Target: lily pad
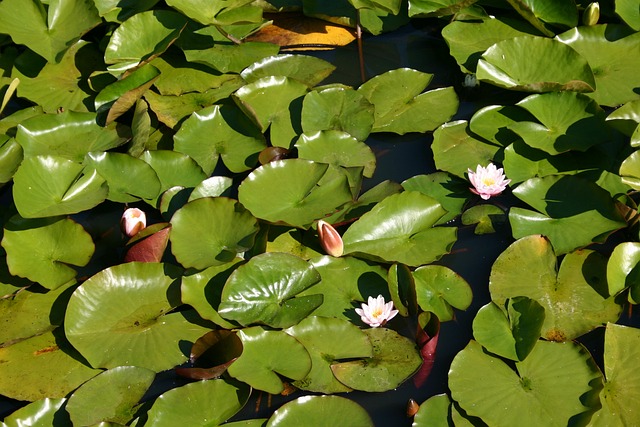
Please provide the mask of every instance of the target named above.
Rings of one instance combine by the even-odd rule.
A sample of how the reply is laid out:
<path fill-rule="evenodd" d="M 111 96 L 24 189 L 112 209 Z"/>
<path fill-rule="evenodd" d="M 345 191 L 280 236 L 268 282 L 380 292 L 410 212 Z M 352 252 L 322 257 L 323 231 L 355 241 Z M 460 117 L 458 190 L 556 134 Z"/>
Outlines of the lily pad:
<path fill-rule="evenodd" d="M 283 223 L 299 227 L 307 227 L 316 220 L 324 217 L 350 201 L 352 197 L 346 177 L 342 174 L 327 182 L 323 179 L 330 165 L 317 163 L 302 159 L 289 159 L 271 162 L 253 171 L 240 185 L 238 191 L 239 200 L 255 217 L 275 223 Z M 264 194 L 271 196 L 265 199 Z"/>
<path fill-rule="evenodd" d="M 221 301 L 218 312 L 224 318 L 238 322 L 244 326 L 255 323 L 260 323 L 277 328 L 286 328 L 297 323 L 322 304 L 323 298 L 321 294 L 316 294 L 305 296 L 296 296 L 301 292 L 319 282 L 320 276 L 313 266 L 300 258 L 284 253 L 265 253 L 252 258 L 245 264 L 234 271 L 229 278 L 222 292 Z"/>
<path fill-rule="evenodd" d="M 320 58 L 304 55 L 282 54 L 268 57 L 254 63 L 242 71 L 241 76 L 248 84 L 266 76 L 286 76 L 297 80 L 310 87 L 314 87 L 331 74 L 337 68 L 333 64 Z"/>
<path fill-rule="evenodd" d="M 413 273 L 415 285 L 417 301 L 422 310 L 434 313 L 441 322 L 452 320 L 454 317 L 453 307 L 464 311 L 471 304 L 472 298 L 472 290 L 466 281 L 460 276 L 452 270 L 447 267 L 438 265 L 428 265 L 417 268 Z"/>
<path fill-rule="evenodd" d="M 4 135 L 0 135 L 0 187 L 11 180 L 23 159 L 23 149 L 14 139 Z"/>
<path fill-rule="evenodd" d="M 561 341 L 572 340 L 608 322 L 616 322 L 622 309 L 608 293 L 606 278 L 606 259 L 598 253 L 591 250 L 582 250 L 566 254 L 558 270 L 556 270 L 556 255 L 549 241 L 542 236 L 533 235 L 521 239 L 512 244 L 497 258 L 492 268 L 489 287 L 493 301 L 500 306 L 504 305 L 507 298 L 525 296 L 536 301 L 545 308 L 545 319 L 541 334 L 547 340 Z M 526 263 L 527 269 L 524 275 L 522 267 Z M 576 310 L 580 310 L 580 316 L 575 316 Z"/>
<path fill-rule="evenodd" d="M 571 0 L 560 0 L 552 2 L 542 2 L 534 0 L 509 0 L 509 2 L 515 10 L 537 29 L 547 36 L 553 36 L 553 32 L 549 26 L 570 27 L 575 27 L 578 23 L 578 11 L 575 3 Z"/>
<path fill-rule="evenodd" d="M 233 182 L 231 178 L 224 176 L 213 176 L 203 181 L 195 187 L 189 196 L 189 202 L 199 198 L 210 197 L 229 197 L 232 188 Z"/>
<path fill-rule="evenodd" d="M 449 413 L 451 405 L 451 401 L 446 394 L 441 394 L 432 396 L 421 404 L 418 411 L 415 415 L 412 427 L 449 427 Z"/>
<path fill-rule="evenodd" d="M 65 331 L 68 338 L 92 366 L 110 369 L 119 366 L 139 366 L 157 372 L 171 368 L 187 360 L 188 350 L 184 343 L 193 342 L 210 330 L 210 326 L 201 326 L 197 316 L 191 311 L 172 312 L 180 303 L 180 269 L 169 264 L 132 262 L 107 268 L 88 279 L 72 295 L 67 308 L 65 319 Z"/>
<path fill-rule="evenodd" d="M 384 260 L 388 262 L 399 262 L 412 266 L 416 266 L 429 263 L 436 260 L 449 251 L 456 239 L 456 227 L 434 227 L 435 223 L 446 213 L 435 199 L 415 191 L 406 191 L 388 197 L 378 204 L 370 211 L 363 215 L 349 227 L 343 236 L 345 254 L 352 254 L 376 260 Z"/>
<path fill-rule="evenodd" d="M 202 168 L 205 173 L 211 174 L 215 168 L 219 158 L 224 162 L 226 167 L 233 172 L 240 173 L 252 168 L 258 163 L 258 155 L 266 146 L 264 137 L 250 120 L 235 107 L 231 105 L 224 104 L 210 106 L 194 113 L 183 123 L 174 137 L 174 146 L 175 150 L 191 156 Z"/>
<path fill-rule="evenodd" d="M 608 290 L 611 295 L 616 295 L 620 293 L 625 289 L 630 288 L 629 299 L 636 305 L 640 299 L 640 281 L 638 277 L 640 273 L 640 243 L 636 242 L 624 242 L 617 245 L 613 250 L 607 264 L 607 278 Z"/>
<path fill-rule="evenodd" d="M 280 376 L 294 380 L 300 380 L 304 378 L 311 368 L 311 359 L 305 347 L 293 337 L 281 331 L 266 330 L 256 326 L 238 331 L 238 336 L 242 342 L 243 348 L 242 354 L 230 365 L 227 371 L 231 376 L 250 385 L 255 389 L 267 391 L 272 394 L 280 394 L 284 389 L 284 385 Z"/>
<path fill-rule="evenodd" d="M 159 396 L 149 411 L 147 424 L 159 427 L 174 427 L 178 425 L 202 425 L 205 419 L 208 426 L 218 427 L 242 409 L 248 400 L 250 393 L 250 388 L 245 385 L 218 379 L 212 380 L 195 382 L 171 389 Z"/>
<path fill-rule="evenodd" d="M 5 226 L 2 244 L 7 254 L 7 264 L 11 274 L 27 278 L 49 289 L 54 289 L 74 279 L 77 273 L 73 266 L 81 267 L 88 264 L 95 250 L 95 246 L 90 235 L 81 226 L 69 218 L 52 217 L 40 219 L 25 219 L 15 215 Z"/>
<path fill-rule="evenodd" d="M 358 93 L 362 94 L 375 107 L 373 132 L 393 132 L 401 135 L 410 132 L 425 132 L 432 131 L 452 117 L 458 110 L 458 98 L 452 87 L 436 89 L 428 92 L 422 93 L 432 80 L 434 75 L 407 68 L 388 71 L 372 78 L 358 88 Z"/>
<path fill-rule="evenodd" d="M 2 425 L 4 427 L 20 427 L 28 423 L 34 423 L 31 425 L 54 425 L 54 421 L 62 423 L 70 423 L 71 421 L 64 411 L 63 406 L 66 402 L 66 398 L 45 398 L 29 404 L 24 407 L 17 410 L 5 418 Z"/>
<path fill-rule="evenodd" d="M 640 31 L 640 10 L 636 6 L 633 0 L 617 0 L 615 3 L 615 11 L 625 22 L 631 28 L 636 31 Z"/>
<path fill-rule="evenodd" d="M 156 173 L 160 181 L 161 187 L 161 192 L 176 186 L 189 187 L 194 187 L 200 183 L 208 177 L 190 156 L 174 151 L 166 150 L 154 150 L 152 151 L 145 151 L 140 158 L 150 165 Z"/>
<path fill-rule="evenodd" d="M 292 427 L 304 425 L 308 427 L 332 427 L 338 425 L 342 427 L 374 427 L 373 422 L 365 409 L 353 401 L 339 396 L 304 396 L 283 405 L 274 412 L 267 422 L 266 427 Z"/>
<path fill-rule="evenodd" d="M 172 231 L 170 238 L 172 246 L 172 251 L 178 261 L 185 267 L 192 267 L 202 269 L 215 265 L 220 265 L 233 260 L 238 254 L 251 248 L 259 228 L 255 218 L 235 200 L 226 198 L 211 198 L 207 197 L 194 200 L 186 204 L 175 213 L 171 219 Z"/>
<path fill-rule="evenodd" d="M 419 369 L 422 363 L 422 359 L 414 343 L 405 337 L 392 330 L 385 328 L 372 328 L 364 330 L 370 340 L 373 347 L 373 354 L 371 358 L 362 359 L 333 364 L 331 368 L 336 378 L 350 388 L 371 392 L 381 392 L 391 390 L 397 387 Z"/>
<path fill-rule="evenodd" d="M 101 373 L 84 384 L 71 395 L 65 407 L 74 425 L 93 425 L 103 422 L 108 422 L 125 424 L 133 418 L 137 404 L 151 385 L 155 377 L 155 373 L 147 369 L 134 366 L 121 366 Z"/>
<path fill-rule="evenodd" d="M 336 393 L 347 392 L 353 390 L 336 379 L 331 369 L 332 364 L 337 363 L 342 359 L 365 358 L 373 356 L 371 343 L 367 335 L 356 326 L 345 320 L 327 317 L 311 316 L 284 331 L 296 338 L 307 350 L 311 358 L 311 369 L 304 378 L 294 382 L 293 385 L 306 391 L 326 393 Z"/>
<path fill-rule="evenodd" d="M 504 224 L 506 221 L 506 213 L 499 207 L 494 205 L 482 204 L 467 209 L 462 215 L 461 220 L 464 225 L 471 225 L 476 224 L 474 231 L 474 233 L 479 235 L 493 233 L 496 231 L 497 226 Z"/>
<path fill-rule="evenodd" d="M 521 139 L 511 128 L 511 125 L 520 122 L 531 121 L 535 118 L 525 109 L 518 106 L 512 106 L 492 105 L 484 107 L 475 112 L 469 122 L 469 129 L 472 133 L 481 137 L 494 144 L 505 147 Z"/>
<path fill-rule="evenodd" d="M 587 61 L 577 52 L 565 44 L 548 38 L 529 36 L 522 36 L 502 41 L 495 44 L 484 53 L 479 61 L 476 75 L 479 80 L 489 82 L 497 86 L 509 89 L 530 92 L 550 92 L 567 90 L 581 92 L 594 92 L 596 85 L 594 75 Z M 529 61 L 533 57 L 545 58 L 545 61 Z"/>
<path fill-rule="evenodd" d="M 449 374 L 449 384 L 453 398 L 469 415 L 478 417 L 490 426 L 566 426 L 571 418 L 595 409 L 582 405 L 583 395 L 597 393 L 599 389 L 598 384 L 601 374 L 587 351 L 581 346 L 572 342 L 560 343 L 540 341 L 524 361 L 515 363 L 516 372 L 502 360 L 485 353 L 477 342 L 472 341 L 454 357 Z"/>
<path fill-rule="evenodd" d="M 441 225 L 451 221 L 461 213 L 464 205 L 468 199 L 467 191 L 470 183 L 458 179 L 445 172 L 436 172 L 426 175 L 416 175 L 402 182 L 402 188 L 411 191 L 416 191 L 436 199 L 447 212 L 435 225 Z"/>
<path fill-rule="evenodd" d="M 259 6 L 252 5 L 250 1 L 242 0 L 235 0 L 230 3 L 226 0 L 216 0 L 212 1 L 204 0 L 168 0 L 167 4 L 192 19 L 206 25 L 229 25 L 243 23 L 260 22 L 262 19 L 262 10 Z"/>

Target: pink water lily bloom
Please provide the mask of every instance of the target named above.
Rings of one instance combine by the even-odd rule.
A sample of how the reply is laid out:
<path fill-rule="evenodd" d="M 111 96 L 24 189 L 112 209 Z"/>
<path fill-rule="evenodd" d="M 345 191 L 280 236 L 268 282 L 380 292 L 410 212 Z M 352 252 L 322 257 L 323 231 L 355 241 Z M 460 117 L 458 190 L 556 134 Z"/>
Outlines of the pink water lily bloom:
<path fill-rule="evenodd" d="M 146 227 L 146 217 L 145 212 L 137 208 L 128 208 L 123 214 L 120 223 L 121 229 L 124 234 L 128 237 L 132 237 L 140 231 Z"/>
<path fill-rule="evenodd" d="M 373 328 L 385 325 L 390 320 L 398 314 L 398 310 L 394 310 L 392 301 L 385 303 L 384 296 L 380 295 L 376 298 L 370 297 L 368 299 L 368 304 L 362 304 L 360 308 L 355 309 L 356 313 L 361 316 L 361 320 Z"/>
<path fill-rule="evenodd" d="M 490 197 L 499 195 L 504 191 L 511 180 L 506 178 L 502 168 L 497 168 L 494 164 L 490 163 L 486 168 L 478 164 L 475 172 L 468 168 L 468 176 L 470 181 L 474 188 L 469 189 L 474 193 L 480 195 L 481 199 L 488 200 Z"/>

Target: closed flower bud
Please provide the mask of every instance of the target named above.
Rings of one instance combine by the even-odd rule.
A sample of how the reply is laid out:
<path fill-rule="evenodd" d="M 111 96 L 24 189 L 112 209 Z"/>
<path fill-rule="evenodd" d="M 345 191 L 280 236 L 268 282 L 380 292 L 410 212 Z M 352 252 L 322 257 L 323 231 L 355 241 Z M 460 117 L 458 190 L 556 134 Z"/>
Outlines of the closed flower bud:
<path fill-rule="evenodd" d="M 583 14 L 583 24 L 586 26 L 592 26 L 597 24 L 599 20 L 600 14 L 600 8 L 598 2 L 593 2 L 588 5 Z"/>
<path fill-rule="evenodd" d="M 121 229 L 123 233 L 128 237 L 132 237 L 146 227 L 146 217 L 145 213 L 141 210 L 136 208 L 129 208 L 123 213 L 120 223 Z"/>
<path fill-rule="evenodd" d="M 415 416 L 418 411 L 420 407 L 420 405 L 412 398 L 410 398 L 407 404 L 406 413 L 407 417 L 411 417 Z"/>
<path fill-rule="evenodd" d="M 342 238 L 332 225 L 324 221 L 320 220 L 317 224 L 317 229 L 321 246 L 325 251 L 329 255 L 336 257 L 342 256 L 344 248 Z"/>

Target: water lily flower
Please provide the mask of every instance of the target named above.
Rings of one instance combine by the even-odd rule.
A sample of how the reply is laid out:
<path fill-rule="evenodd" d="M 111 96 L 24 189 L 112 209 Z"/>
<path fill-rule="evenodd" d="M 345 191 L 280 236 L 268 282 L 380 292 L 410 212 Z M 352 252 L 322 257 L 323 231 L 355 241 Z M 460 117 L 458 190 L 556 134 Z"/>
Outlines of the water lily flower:
<path fill-rule="evenodd" d="M 387 322 L 398 314 L 398 310 L 394 310 L 392 301 L 385 303 L 384 296 L 380 295 L 376 298 L 370 297 L 368 299 L 368 304 L 362 303 L 361 308 L 355 308 L 356 313 L 361 316 L 361 320 L 372 327 L 377 327 L 385 325 Z"/>
<path fill-rule="evenodd" d="M 475 172 L 468 168 L 468 173 L 469 179 L 474 188 L 469 189 L 474 193 L 480 195 L 482 199 L 487 200 L 492 196 L 496 196 L 503 192 L 511 180 L 506 178 L 502 168 L 497 168 L 494 164 L 490 163 L 486 168 L 478 164 Z"/>
<path fill-rule="evenodd" d="M 139 232 L 146 227 L 146 217 L 145 213 L 141 210 L 137 208 L 128 208 L 123 214 L 120 222 L 121 230 L 126 236 L 131 237 L 135 235 Z"/>
<path fill-rule="evenodd" d="M 342 238 L 332 225 L 320 219 L 317 224 L 317 229 L 321 245 L 327 254 L 336 257 L 342 256 L 344 248 Z"/>
<path fill-rule="evenodd" d="M 479 83 L 475 74 L 466 74 L 464 80 L 462 84 L 463 87 L 468 88 L 473 88 L 480 84 Z"/>

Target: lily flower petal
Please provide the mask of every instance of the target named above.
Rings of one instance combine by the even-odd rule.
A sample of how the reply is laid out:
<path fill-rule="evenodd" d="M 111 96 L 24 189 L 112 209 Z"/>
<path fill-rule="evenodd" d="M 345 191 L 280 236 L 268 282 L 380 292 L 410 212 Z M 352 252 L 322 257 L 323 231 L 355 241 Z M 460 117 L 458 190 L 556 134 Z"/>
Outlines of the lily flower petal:
<path fill-rule="evenodd" d="M 344 247 L 342 239 L 340 235 L 332 225 L 320 219 L 317 224 L 317 229 L 321 245 L 327 254 L 335 257 L 339 257 L 343 255 Z"/>
<path fill-rule="evenodd" d="M 123 214 L 120 223 L 121 229 L 124 234 L 128 237 L 132 237 L 146 227 L 146 217 L 145 212 L 137 208 L 128 208 Z"/>
<path fill-rule="evenodd" d="M 504 191 L 511 180 L 506 178 L 502 168 L 497 168 L 494 164 L 490 163 L 486 168 L 478 164 L 475 172 L 468 168 L 468 174 L 469 180 L 474 187 L 469 189 L 474 193 L 480 195 L 482 199 L 487 200 L 491 197 L 499 195 Z"/>
<path fill-rule="evenodd" d="M 372 327 L 376 327 L 383 326 L 390 320 L 398 314 L 398 310 L 393 309 L 393 303 L 392 301 L 385 303 L 384 296 L 380 295 L 376 298 L 370 297 L 368 299 L 368 304 L 361 304 L 361 308 L 356 308 L 355 310 L 358 315 L 360 315 L 362 321 Z"/>

